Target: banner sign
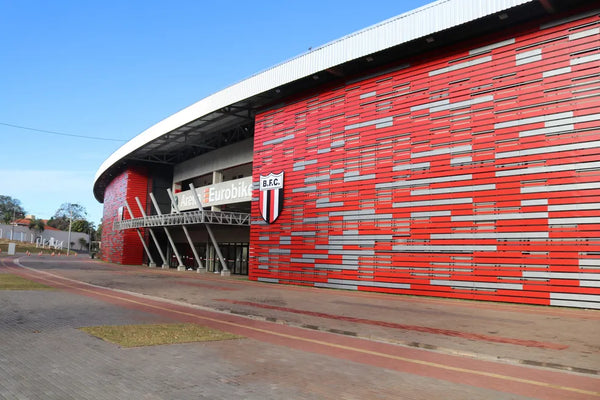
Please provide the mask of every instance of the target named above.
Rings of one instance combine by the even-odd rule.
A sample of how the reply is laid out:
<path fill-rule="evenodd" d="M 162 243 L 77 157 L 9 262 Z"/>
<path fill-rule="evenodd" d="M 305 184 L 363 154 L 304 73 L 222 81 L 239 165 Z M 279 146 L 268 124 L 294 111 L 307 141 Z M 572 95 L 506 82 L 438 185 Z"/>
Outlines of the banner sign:
<path fill-rule="evenodd" d="M 195 189 L 203 206 L 217 206 L 226 204 L 230 204 L 242 202 L 250 202 L 252 199 L 252 177 L 247 177 L 238 179 L 201 187 Z M 186 211 L 198 208 L 191 190 L 189 190 L 174 194 L 180 211 Z"/>

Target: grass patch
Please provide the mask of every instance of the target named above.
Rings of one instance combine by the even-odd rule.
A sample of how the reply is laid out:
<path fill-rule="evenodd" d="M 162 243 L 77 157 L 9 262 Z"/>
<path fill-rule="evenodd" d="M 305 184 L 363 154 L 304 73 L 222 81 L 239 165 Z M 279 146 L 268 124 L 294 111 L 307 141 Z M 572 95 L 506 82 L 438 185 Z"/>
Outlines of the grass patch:
<path fill-rule="evenodd" d="M 0 273 L 0 290 L 53 290 L 53 288 L 36 282 L 25 279 L 16 275 L 5 273 Z"/>
<path fill-rule="evenodd" d="M 108 326 L 83 327 L 79 329 L 92 335 L 109 342 L 117 344 L 123 347 L 134 347 L 196 342 L 238 339 L 243 337 L 221 331 L 208 328 L 200 325 L 189 323 L 185 324 L 152 324 Z"/>

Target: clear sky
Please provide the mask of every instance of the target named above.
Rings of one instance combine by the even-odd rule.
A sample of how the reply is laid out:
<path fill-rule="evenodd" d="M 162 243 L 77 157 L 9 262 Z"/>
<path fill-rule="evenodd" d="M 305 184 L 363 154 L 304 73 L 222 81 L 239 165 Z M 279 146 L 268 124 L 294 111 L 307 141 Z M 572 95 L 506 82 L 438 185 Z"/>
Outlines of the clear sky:
<path fill-rule="evenodd" d="M 103 161 L 128 140 L 166 117 L 215 92 L 274 65 L 326 43 L 430 2 L 426 0 L 403 0 L 355 1 L 351 0 L 255 1 L 106 0 L 102 1 L 30 0 L 26 1 L 0 0 L 0 194 L 19 199 L 27 212 L 43 219 L 50 218 L 62 203 L 78 203 L 86 208 L 89 220 L 98 225 L 102 216 L 102 205 L 95 200 L 92 189 L 95 174 Z M 19 128 L 15 126 L 54 132 L 42 132 Z"/>

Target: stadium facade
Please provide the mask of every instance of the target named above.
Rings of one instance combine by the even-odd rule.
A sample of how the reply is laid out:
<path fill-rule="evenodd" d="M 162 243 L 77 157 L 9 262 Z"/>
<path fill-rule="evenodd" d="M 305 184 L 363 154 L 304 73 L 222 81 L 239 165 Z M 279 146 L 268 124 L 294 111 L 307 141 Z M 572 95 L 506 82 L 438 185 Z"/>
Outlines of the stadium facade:
<path fill-rule="evenodd" d="M 594 2 L 538 0 L 441 0 L 337 40 L 262 72 L 210 96 L 173 115 L 132 139 L 107 159 L 96 174 L 94 196 L 104 204 L 102 258 L 116 263 L 161 265 L 201 271 L 244 274 L 257 281 L 331 288 L 600 309 L 600 10 Z"/>

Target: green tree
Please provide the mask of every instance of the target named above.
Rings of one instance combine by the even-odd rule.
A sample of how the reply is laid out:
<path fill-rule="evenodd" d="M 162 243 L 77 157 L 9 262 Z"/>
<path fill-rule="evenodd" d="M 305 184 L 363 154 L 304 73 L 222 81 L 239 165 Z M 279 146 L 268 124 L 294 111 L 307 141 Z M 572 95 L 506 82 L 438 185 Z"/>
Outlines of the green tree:
<path fill-rule="evenodd" d="M 85 238 L 81 237 L 78 241 L 79 242 L 80 250 L 83 250 L 88 247 L 88 243 Z"/>
<path fill-rule="evenodd" d="M 101 221 L 97 228 L 94 229 L 94 225 L 92 223 L 92 228 L 90 238 L 91 244 L 91 248 L 92 252 L 96 252 L 99 251 L 99 243 L 97 243 L 101 240 L 102 234 L 102 223 Z"/>
<path fill-rule="evenodd" d="M 25 214 L 25 211 L 21 205 L 20 200 L 4 195 L 0 195 L 0 218 L 1 222 L 8 224 L 14 219 L 24 218 Z"/>
<path fill-rule="evenodd" d="M 86 219 L 87 215 L 87 211 L 86 211 L 85 207 L 75 203 L 63 203 L 60 207 L 55 213 L 53 217 L 57 219 L 60 218 L 66 218 L 67 220 L 70 218 L 73 220 L 82 220 Z"/>
<path fill-rule="evenodd" d="M 54 218 L 56 217 L 52 217 L 48 220 L 47 225 L 54 228 L 65 231 L 68 230 L 69 223 L 69 219 L 67 218 L 62 217 Z"/>
<path fill-rule="evenodd" d="M 61 231 L 65 231 L 69 229 L 69 220 L 64 218 L 55 218 L 53 217 L 48 220 L 48 224 L 47 225 L 52 227 L 53 228 L 60 229 Z"/>
<path fill-rule="evenodd" d="M 40 219 L 35 219 L 35 218 L 30 221 L 29 225 L 29 229 L 33 231 L 38 235 L 39 235 L 45 230 L 45 226 L 44 222 Z"/>
<path fill-rule="evenodd" d="M 86 220 L 76 220 L 72 222 L 72 231 L 77 232 L 84 232 L 89 233 L 90 227 L 90 222 Z"/>
<path fill-rule="evenodd" d="M 94 241 L 95 240 L 101 240 L 102 234 L 103 225 L 101 221 L 96 230 L 94 238 L 95 237 Z"/>
<path fill-rule="evenodd" d="M 87 214 L 85 207 L 74 203 L 63 203 L 55 213 L 53 217 L 48 221 L 47 225 L 66 232 L 69 228 L 69 224 L 71 223 L 71 231 L 76 232 L 89 232 L 90 229 L 93 229 L 93 223 L 86 220 Z"/>

